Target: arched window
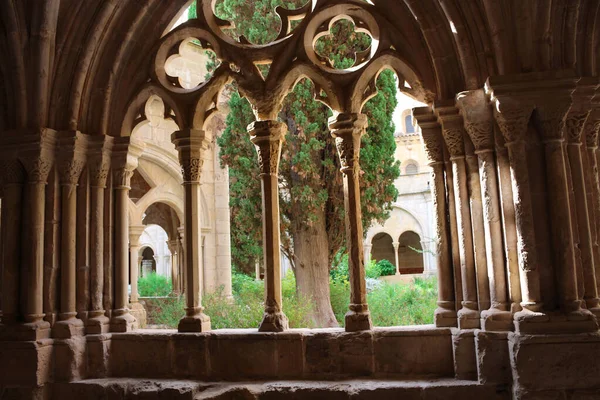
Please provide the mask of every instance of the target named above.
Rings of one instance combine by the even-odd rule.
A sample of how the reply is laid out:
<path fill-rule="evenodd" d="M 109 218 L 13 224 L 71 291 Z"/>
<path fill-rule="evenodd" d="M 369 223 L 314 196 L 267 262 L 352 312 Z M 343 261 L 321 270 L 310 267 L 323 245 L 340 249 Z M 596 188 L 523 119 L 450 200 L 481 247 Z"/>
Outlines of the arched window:
<path fill-rule="evenodd" d="M 405 116 L 405 125 L 406 133 L 414 133 L 415 131 L 414 125 L 412 123 L 412 116 L 413 115 L 409 114 Z"/>
<path fill-rule="evenodd" d="M 398 254 L 399 262 L 399 272 L 402 274 L 418 274 L 423 273 L 424 269 L 423 251 L 420 237 L 417 233 L 410 231 L 406 231 L 400 235 L 399 240 Z"/>
<path fill-rule="evenodd" d="M 412 161 L 408 163 L 405 168 L 405 173 L 406 175 L 417 174 L 419 171 L 418 165 L 414 162 Z"/>

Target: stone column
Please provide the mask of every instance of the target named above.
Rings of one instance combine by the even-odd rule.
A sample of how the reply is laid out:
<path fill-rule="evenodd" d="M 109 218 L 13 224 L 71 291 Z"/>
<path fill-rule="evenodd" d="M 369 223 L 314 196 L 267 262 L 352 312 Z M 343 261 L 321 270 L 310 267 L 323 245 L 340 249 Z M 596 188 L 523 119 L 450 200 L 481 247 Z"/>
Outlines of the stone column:
<path fill-rule="evenodd" d="M 186 290 L 187 280 L 185 251 L 184 240 L 185 236 L 184 235 L 184 228 L 185 227 L 181 226 L 177 228 L 178 234 L 178 249 L 179 283 L 179 290 L 180 294 L 184 294 Z"/>
<path fill-rule="evenodd" d="M 528 313 L 534 316 L 543 310 L 540 287 L 540 279 L 537 261 L 537 252 L 533 216 L 525 140 L 529 121 L 534 107 L 527 104 L 519 104 L 505 97 L 495 98 L 493 102 L 494 116 L 505 141 L 505 147 L 508 149 L 517 235 L 518 257 L 519 262 L 523 312 L 515 314 L 515 318 L 525 317 Z"/>
<path fill-rule="evenodd" d="M 140 245 L 139 240 L 144 231 L 147 226 L 141 225 L 139 226 L 133 225 L 129 227 L 129 249 L 130 253 L 129 257 L 130 263 L 130 281 L 131 287 L 130 302 L 132 305 L 139 302 L 138 284 L 137 284 L 139 272 L 139 264 L 140 266 L 139 257 Z"/>
<path fill-rule="evenodd" d="M 460 310 L 463 299 L 463 288 L 461 272 L 461 262 L 458 235 L 458 230 L 456 210 L 456 198 L 454 190 L 454 175 L 452 169 L 452 164 L 449 153 L 445 144 L 440 127 L 439 135 L 442 145 L 443 161 L 444 159 L 442 177 L 445 175 L 445 180 L 444 184 L 447 195 L 448 225 L 448 233 L 451 252 L 452 268 L 452 273 L 454 284 L 455 310 Z"/>
<path fill-rule="evenodd" d="M 579 300 L 574 249 L 574 241 L 571 218 L 571 209 L 574 205 L 569 202 L 569 179 L 567 175 L 564 130 L 565 117 L 569 107 L 567 99 L 560 100 L 553 97 L 553 103 L 546 103 L 542 105 L 537 104 L 534 120 L 538 126 L 544 147 L 545 153 L 549 203 L 550 207 L 549 212 L 553 248 L 556 259 L 554 264 L 561 308 L 568 313 L 579 312 L 581 305 Z"/>
<path fill-rule="evenodd" d="M 104 194 L 110 167 L 110 150 L 112 146 L 112 138 L 104 137 L 97 144 L 93 142 L 88 166 L 90 173 L 90 231 L 90 293 L 91 307 L 86 324 L 86 334 L 99 334 L 109 332 L 109 320 L 105 313 L 103 301 L 104 281 L 104 211 L 105 205 Z"/>
<path fill-rule="evenodd" d="M 498 189 L 497 168 L 494 151 L 493 115 L 483 90 L 460 93 L 456 98 L 465 122 L 465 128 L 475 147 L 475 152 L 478 156 L 479 174 L 481 182 L 481 196 L 485 205 L 483 209 L 484 221 L 483 231 L 486 243 L 490 298 L 491 304 L 489 309 L 481 312 L 482 328 L 489 331 L 508 331 L 513 329 L 512 316 L 508 299 L 503 243 L 502 228 L 500 216 L 500 199 Z"/>
<path fill-rule="evenodd" d="M 20 295 L 21 313 L 25 323 L 22 327 L 23 331 L 18 334 L 19 339 L 26 340 L 36 340 L 49 337 L 50 331 L 49 323 L 43 320 L 43 258 L 44 250 L 45 196 L 45 188 L 50 171 L 53 165 L 56 139 L 56 132 L 49 129 L 42 129 L 33 133 L 26 133 L 23 138 L 25 151 L 19 155 L 26 171 L 26 184 L 24 188 L 22 205 L 23 209 L 21 247 L 21 268 Z"/>
<path fill-rule="evenodd" d="M 444 157 L 442 131 L 435 116 L 429 107 L 413 108 L 413 115 L 422 131 L 422 136 L 431 169 L 431 186 L 434 209 L 434 217 L 435 235 L 437 239 L 435 248 L 438 277 L 438 296 L 437 307 L 434 313 L 435 325 L 439 327 L 457 327 L 457 320 L 453 274 L 453 266 L 451 250 L 451 232 L 449 224 L 449 205 L 447 199 L 446 183 L 444 167 Z"/>
<path fill-rule="evenodd" d="M 114 286 L 114 306 L 110 326 L 110 330 L 114 332 L 125 332 L 133 330 L 136 326 L 137 322 L 134 316 L 130 313 L 128 306 L 128 281 L 129 263 L 128 244 L 129 236 L 128 213 L 130 182 L 143 148 L 132 141 L 130 137 L 115 138 L 115 144 L 113 152 L 113 165 L 114 211 L 114 223 L 115 227 L 114 242 L 115 265 Z"/>
<path fill-rule="evenodd" d="M 57 323 L 53 326 L 53 336 L 60 338 L 68 338 L 75 336 L 83 335 L 84 331 L 83 321 L 77 318 L 76 299 L 76 282 L 77 264 L 76 260 L 77 244 L 76 224 L 77 220 L 77 185 L 85 164 L 86 153 L 85 148 L 87 142 L 81 133 L 71 131 L 59 132 L 58 140 L 59 152 L 57 161 L 58 165 L 59 180 L 61 188 L 61 216 L 60 289 L 60 305 Z"/>
<path fill-rule="evenodd" d="M 584 126 L 590 112 L 585 110 L 572 110 L 566 118 L 567 150 L 573 186 L 573 194 L 576 214 L 576 227 L 578 231 L 581 259 L 583 280 L 582 284 L 584 289 L 583 298 L 586 308 L 600 317 L 600 311 L 595 272 L 594 242 L 592 232 L 592 226 L 594 226 L 593 213 L 590 217 L 587 194 L 587 186 L 592 182 L 586 182 L 586 175 L 584 171 L 584 152 L 581 140 Z"/>
<path fill-rule="evenodd" d="M 345 328 L 347 332 L 369 330 L 373 327 L 367 303 L 363 242 L 363 230 L 361 214 L 360 189 L 359 183 L 360 171 L 359 163 L 361 139 L 367 127 L 367 118 L 365 114 L 342 113 L 329 119 L 329 126 L 332 136 L 334 137 L 340 160 L 344 184 L 345 216 L 347 246 L 349 253 L 348 263 L 349 267 L 351 298 L 348 312 L 345 316 Z"/>
<path fill-rule="evenodd" d="M 180 294 L 179 285 L 180 287 L 179 278 L 179 270 L 178 253 L 179 241 L 176 239 L 167 241 L 167 245 L 171 254 L 171 270 L 172 284 L 173 290 L 175 294 Z"/>
<path fill-rule="evenodd" d="M 470 201 L 468 194 L 467 181 L 467 173 L 465 159 L 464 136 L 464 129 L 462 117 L 458 116 L 456 107 L 443 104 L 436 107 L 436 113 L 442 125 L 443 138 L 448 148 L 452 164 L 458 234 L 458 238 L 460 254 L 460 263 L 462 282 L 463 298 L 461 308 L 458 312 L 458 327 L 462 329 L 478 328 L 480 324 L 480 314 L 478 309 L 477 280 L 474 255 L 471 218 L 471 214 L 469 205 Z"/>
<path fill-rule="evenodd" d="M 399 258 L 398 254 L 399 246 L 399 242 L 395 241 L 393 243 L 395 262 L 395 275 L 400 275 L 399 268 Z"/>
<path fill-rule="evenodd" d="M 210 141 L 204 130 L 189 130 L 174 132 L 171 137 L 178 151 L 180 164 L 182 168 L 184 192 L 184 253 L 186 274 L 185 278 L 186 314 L 181 320 L 178 327 L 179 332 L 202 332 L 211 330 L 210 318 L 204 313 L 204 309 L 201 304 L 201 271 L 203 267 L 201 227 L 201 200 L 200 183 L 204 154 L 208 149 Z"/>
<path fill-rule="evenodd" d="M 0 261 L 2 265 L 2 285 L 1 289 L 2 301 L 2 325 L 14 325 L 20 317 L 19 302 L 20 273 L 19 269 L 21 253 L 21 236 L 22 222 L 21 217 L 23 205 L 22 200 L 23 183 L 25 172 L 20 162 L 15 160 L 0 160 L 0 180 L 3 190 L 2 204 L 0 246 L 2 246 L 2 257 Z"/>
<path fill-rule="evenodd" d="M 595 274 L 597 287 L 597 292 L 600 291 L 600 199 L 600 183 L 598 171 L 598 166 L 596 154 L 598 146 L 598 135 L 600 128 L 600 112 L 594 109 L 589 116 L 584 127 L 585 135 L 585 144 L 584 171 L 586 174 L 586 187 L 588 204 L 588 208 L 593 237 L 593 242 Z"/>
<path fill-rule="evenodd" d="M 259 327 L 260 332 L 280 332 L 289 328 L 288 320 L 282 309 L 281 278 L 281 258 L 280 249 L 281 245 L 280 234 L 278 175 L 278 170 L 282 144 L 285 138 L 286 124 L 276 121 L 270 120 L 266 121 L 257 121 L 248 126 L 251 141 L 255 145 L 259 162 L 262 193 L 263 215 L 263 247 L 265 271 L 265 310 L 262 322 Z"/>

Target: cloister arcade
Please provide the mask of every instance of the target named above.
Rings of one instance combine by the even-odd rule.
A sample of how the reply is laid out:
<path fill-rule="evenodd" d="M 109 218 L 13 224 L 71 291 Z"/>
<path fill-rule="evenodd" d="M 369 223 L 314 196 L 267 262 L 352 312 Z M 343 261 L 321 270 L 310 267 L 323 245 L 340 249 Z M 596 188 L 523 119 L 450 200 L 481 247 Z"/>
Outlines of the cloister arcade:
<path fill-rule="evenodd" d="M 600 178 L 597 166 L 600 123 L 598 61 L 600 3 L 595 1 L 315 0 L 296 10 L 277 8 L 282 30 L 274 42 L 260 46 L 226 35 L 227 22 L 213 15 L 214 1 L 198 2 L 198 17 L 168 31 L 187 1 L 48 0 L 44 2 L 1 1 L 0 98 L 2 317 L 0 328 L 0 395 L 9 398 L 137 398 L 147 395 L 156 398 L 251 398 L 380 397 L 520 399 L 599 397 L 600 389 L 597 361 L 600 356 L 600 336 L 598 332 L 600 260 Z M 360 186 L 360 143 L 368 122 L 361 108 L 376 92 L 377 75 L 388 67 L 397 74 L 402 91 L 428 105 L 412 109 L 432 168 L 431 185 L 435 218 L 435 248 L 439 295 L 434 326 L 372 328 L 366 292 Z M 276 119 L 281 100 L 304 77 L 315 83 L 315 97 L 334 111 L 328 125 L 337 148 L 343 180 L 351 295 L 344 329 L 289 330 L 281 295 L 278 167 L 286 125 Z M 256 331 L 213 331 L 201 302 L 207 273 L 204 263 L 202 218 L 205 168 L 214 162 L 214 119 L 223 87 L 233 80 L 252 106 L 257 120 L 247 128 L 261 168 L 265 281 L 265 317 Z M 168 204 L 183 226 L 182 254 L 186 309 L 177 331 L 140 331 L 128 295 L 131 223 L 137 211 L 152 216 L 152 204 Z M 162 198 L 132 211 L 130 189 L 144 189 L 145 147 L 135 128 L 155 117 L 147 105 L 157 98 L 164 103 L 164 114 L 178 126 L 171 135 L 182 177 L 182 209 Z M 371 47 L 358 53 L 353 67 L 338 71 L 313 46 L 341 18 L 352 21 L 356 30 L 371 36 Z M 198 73 L 191 85 L 168 71 L 167 60 L 184 52 L 189 43 L 214 53 L 220 63 L 209 79 Z M 89 274 L 76 274 L 83 259 L 89 259 Z M 266 77 L 256 66 L 270 64 Z"/>

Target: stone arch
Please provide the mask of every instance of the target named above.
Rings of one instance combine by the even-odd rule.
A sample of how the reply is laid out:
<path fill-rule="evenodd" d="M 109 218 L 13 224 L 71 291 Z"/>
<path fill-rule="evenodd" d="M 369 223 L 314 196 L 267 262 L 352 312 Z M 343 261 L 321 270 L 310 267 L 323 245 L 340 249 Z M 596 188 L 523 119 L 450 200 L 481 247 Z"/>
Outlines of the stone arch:
<path fill-rule="evenodd" d="M 379 261 L 385 259 L 389 261 L 395 266 L 395 260 L 393 240 L 392 236 L 385 232 L 380 232 L 373 236 L 370 242 L 372 246 L 371 251 L 371 260 Z"/>
<path fill-rule="evenodd" d="M 407 160 L 403 161 L 401 167 L 404 171 L 405 176 L 406 175 L 413 175 L 419 173 L 420 169 L 419 163 L 416 160 L 410 159 Z"/>
<path fill-rule="evenodd" d="M 424 265 L 423 248 L 421 242 L 421 236 L 413 231 L 407 230 L 400 235 L 398 239 L 398 267 L 400 274 L 419 274 L 424 272 Z"/>

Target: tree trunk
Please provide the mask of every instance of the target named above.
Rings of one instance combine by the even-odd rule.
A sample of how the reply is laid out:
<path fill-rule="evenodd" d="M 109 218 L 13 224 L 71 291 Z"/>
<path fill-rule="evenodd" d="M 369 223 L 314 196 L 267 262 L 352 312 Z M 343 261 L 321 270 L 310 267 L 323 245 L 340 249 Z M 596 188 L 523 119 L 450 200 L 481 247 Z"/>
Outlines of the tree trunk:
<path fill-rule="evenodd" d="M 322 210 L 311 227 L 303 227 L 293 226 L 292 231 L 295 259 L 295 274 L 299 295 L 314 299 L 315 311 L 313 317 L 317 327 L 339 327 L 333 311 L 330 300 L 329 273 L 329 259 L 328 238 L 325 226 L 325 214 Z"/>

